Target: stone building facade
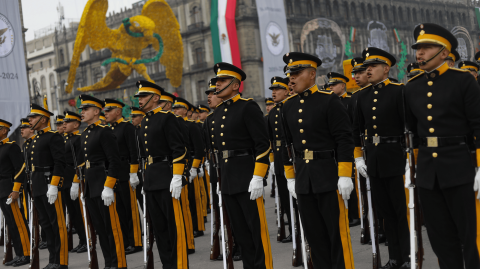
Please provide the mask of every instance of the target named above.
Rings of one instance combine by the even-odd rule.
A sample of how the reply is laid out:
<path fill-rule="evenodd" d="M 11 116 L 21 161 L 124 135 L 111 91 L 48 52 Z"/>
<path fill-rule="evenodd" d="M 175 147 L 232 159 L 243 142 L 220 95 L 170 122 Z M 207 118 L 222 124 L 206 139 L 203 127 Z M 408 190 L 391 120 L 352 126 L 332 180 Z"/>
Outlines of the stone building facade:
<path fill-rule="evenodd" d="M 381 47 L 396 56 L 398 65 L 392 69 L 392 75 L 406 81 L 404 73 L 407 65 L 414 60 L 414 52 L 410 47 L 413 42 L 412 29 L 420 22 L 433 22 L 442 25 L 453 32 L 459 41 L 459 51 L 462 59 L 472 59 L 478 47 L 480 30 L 477 23 L 474 9 L 475 1 L 466 0 L 293 0 L 284 0 L 287 20 L 289 46 L 291 51 L 302 51 L 320 56 L 324 64 L 318 70 L 318 83 L 323 85 L 323 76 L 330 71 L 342 72 L 342 61 L 360 55 L 363 49 L 369 46 Z M 206 103 L 205 89 L 209 80 L 214 74 L 212 68 L 214 64 L 210 28 L 210 0 L 167 0 L 171 7 L 179 23 L 184 47 L 184 56 L 182 85 L 176 89 L 172 87 L 165 75 L 165 69 L 159 62 L 147 64 L 148 73 L 155 82 L 170 92 L 174 92 L 195 104 Z M 77 27 L 73 26 L 57 31 L 54 36 L 54 50 L 56 62 L 57 82 L 60 87 L 60 109 L 74 110 L 68 103 L 81 93 L 75 88 L 93 84 L 101 79 L 109 69 L 101 68 L 101 63 L 112 55 L 108 49 L 97 51 L 87 48 L 82 54 L 81 62 L 78 68 L 73 92 L 69 95 L 64 92 L 75 40 Z M 244 83 L 243 97 L 253 98 L 263 107 L 264 94 L 262 53 L 259 26 L 255 0 L 237 0 L 236 22 L 242 66 L 247 75 L 247 79 Z M 129 105 L 134 104 L 135 82 L 143 78 L 134 71 L 131 76 L 117 89 L 105 92 L 92 93 L 99 98 L 119 98 Z M 118 13 L 108 14 L 107 25 L 111 28 L 116 28 L 122 23 L 122 19 L 140 14 L 145 1 L 140 1 Z M 152 48 L 145 48 L 141 58 L 152 58 L 156 53 Z"/>

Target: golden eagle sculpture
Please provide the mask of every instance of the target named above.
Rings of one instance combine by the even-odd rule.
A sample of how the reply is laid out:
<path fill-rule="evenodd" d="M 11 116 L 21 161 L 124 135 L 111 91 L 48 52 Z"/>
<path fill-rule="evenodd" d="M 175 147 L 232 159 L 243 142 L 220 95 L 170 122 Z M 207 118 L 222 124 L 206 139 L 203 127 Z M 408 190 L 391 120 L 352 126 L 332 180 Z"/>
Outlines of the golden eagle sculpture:
<path fill-rule="evenodd" d="M 153 82 L 147 72 L 146 63 L 160 60 L 160 63 L 166 67 L 166 75 L 173 87 L 180 87 L 183 69 L 183 45 L 180 32 L 180 27 L 172 10 L 165 0 L 150 0 L 145 3 L 142 10 L 142 14 L 124 19 L 122 24 L 116 29 L 110 29 L 106 23 L 106 15 L 108 8 L 108 0 L 89 0 L 84 9 L 77 33 L 66 89 L 67 94 L 72 91 L 81 54 L 85 49 L 87 45 L 96 50 L 108 48 L 112 53 L 111 58 L 103 62 L 102 65 L 112 63 L 107 75 L 94 85 L 78 88 L 79 91 L 103 91 L 118 88 L 134 70 L 143 76 L 147 80 Z M 141 59 L 142 50 L 151 44 L 158 53 L 155 57 L 148 59 Z"/>

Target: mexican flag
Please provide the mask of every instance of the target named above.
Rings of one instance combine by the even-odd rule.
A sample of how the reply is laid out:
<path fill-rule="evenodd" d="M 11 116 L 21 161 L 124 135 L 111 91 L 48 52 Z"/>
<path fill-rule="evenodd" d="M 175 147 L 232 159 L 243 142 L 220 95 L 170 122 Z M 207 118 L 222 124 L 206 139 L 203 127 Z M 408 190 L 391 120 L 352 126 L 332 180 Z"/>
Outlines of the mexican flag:
<path fill-rule="evenodd" d="M 214 58 L 215 63 L 222 62 L 230 63 L 240 68 L 241 68 L 240 54 L 239 50 L 235 18 L 236 4 L 236 0 L 211 0 L 211 25 L 210 23 Z M 242 85 L 240 92 L 243 90 L 243 83 Z"/>
<path fill-rule="evenodd" d="M 398 32 L 396 28 L 394 28 L 393 31 L 397 42 L 400 42 L 401 40 Z"/>
<path fill-rule="evenodd" d="M 349 38 L 350 42 L 354 42 L 355 41 L 356 29 L 353 27 L 351 27 L 350 30 L 350 34 Z"/>

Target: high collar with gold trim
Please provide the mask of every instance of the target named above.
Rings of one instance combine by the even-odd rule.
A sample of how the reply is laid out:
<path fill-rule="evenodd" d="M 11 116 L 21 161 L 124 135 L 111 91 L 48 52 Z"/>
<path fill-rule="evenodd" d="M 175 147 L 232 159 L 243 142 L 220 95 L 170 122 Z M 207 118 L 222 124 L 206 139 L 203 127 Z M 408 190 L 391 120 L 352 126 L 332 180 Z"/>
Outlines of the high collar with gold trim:
<path fill-rule="evenodd" d="M 301 93 L 297 94 L 301 97 L 307 97 L 311 94 L 313 94 L 318 91 L 318 88 L 316 84 L 315 84 L 309 88 L 305 90 Z"/>
<path fill-rule="evenodd" d="M 380 89 L 390 84 L 391 82 L 388 78 L 380 82 L 375 85 L 372 86 L 373 89 Z"/>
<path fill-rule="evenodd" d="M 227 105 L 226 106 L 230 105 L 234 103 L 240 99 L 241 99 L 241 98 L 240 94 L 237 94 L 231 98 L 228 99 L 219 104 L 217 107 L 223 104 Z"/>
<path fill-rule="evenodd" d="M 28 142 L 28 143 L 32 141 L 35 137 L 36 135 L 35 134 L 33 135 L 24 142 Z"/>
<path fill-rule="evenodd" d="M 118 125 L 124 121 L 124 118 L 122 117 L 120 118 L 115 122 L 111 125 L 114 127 Z"/>
<path fill-rule="evenodd" d="M 51 127 L 49 126 L 46 127 L 41 130 L 37 132 L 37 135 L 40 135 L 48 132 L 51 131 Z"/>
<path fill-rule="evenodd" d="M 77 130 L 71 133 L 64 133 L 64 136 L 72 137 L 73 136 L 79 134 L 79 130 Z"/>
<path fill-rule="evenodd" d="M 9 142 L 9 138 L 8 137 L 0 141 L 0 145 L 7 144 L 5 143 Z"/>
<path fill-rule="evenodd" d="M 348 94 L 345 90 L 344 94 L 343 94 L 339 97 L 343 98 L 345 98 L 349 95 Z"/>
<path fill-rule="evenodd" d="M 101 120 L 97 120 L 97 121 L 89 125 L 87 128 L 93 129 L 94 127 L 100 125 L 101 124 Z"/>
<path fill-rule="evenodd" d="M 450 68 L 446 62 L 443 63 L 443 64 L 432 71 L 430 72 L 426 72 L 424 73 L 425 77 L 429 80 L 434 80 L 445 73 L 449 68 Z"/>

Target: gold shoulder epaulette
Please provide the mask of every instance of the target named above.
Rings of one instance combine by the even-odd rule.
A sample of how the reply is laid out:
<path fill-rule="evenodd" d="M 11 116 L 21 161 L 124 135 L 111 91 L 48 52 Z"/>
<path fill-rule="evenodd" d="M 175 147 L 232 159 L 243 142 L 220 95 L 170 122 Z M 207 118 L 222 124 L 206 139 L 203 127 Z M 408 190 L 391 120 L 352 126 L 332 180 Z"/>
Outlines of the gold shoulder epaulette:
<path fill-rule="evenodd" d="M 53 133 L 57 133 L 58 131 L 49 130 L 48 132 Z"/>
<path fill-rule="evenodd" d="M 10 142 L 5 142 L 8 144 L 12 144 L 16 141 L 8 141 Z"/>
<path fill-rule="evenodd" d="M 284 103 L 293 98 L 298 96 L 298 94 L 296 94 L 289 96 L 289 97 L 282 101 Z"/>
<path fill-rule="evenodd" d="M 99 124 L 97 125 L 103 128 L 107 127 L 105 126 L 107 125 L 103 125 Z"/>
<path fill-rule="evenodd" d="M 221 103 L 219 103 L 216 107 L 216 108 L 220 107 L 223 103 L 222 101 Z"/>
<path fill-rule="evenodd" d="M 245 101 L 250 101 L 254 99 L 252 98 L 247 98 L 249 99 L 241 98 L 239 99 Z"/>
<path fill-rule="evenodd" d="M 214 112 L 213 111 L 211 112 L 206 116 L 208 117 L 212 115 L 213 115 Z"/>
<path fill-rule="evenodd" d="M 399 86 L 404 85 L 404 83 L 398 83 L 393 82 L 389 83 L 391 84 Z"/>
<path fill-rule="evenodd" d="M 121 122 L 128 122 L 130 121 L 124 120 Z"/>
<path fill-rule="evenodd" d="M 352 92 L 352 95 L 365 89 L 370 86 L 372 85 L 370 84 L 362 88 L 357 90 L 358 91 Z"/>
<path fill-rule="evenodd" d="M 324 91 L 318 90 L 319 93 L 330 95 L 334 92 L 331 91 L 327 92 L 328 91 Z"/>
<path fill-rule="evenodd" d="M 415 76 L 409 79 L 408 82 L 412 81 L 413 80 L 422 75 L 423 75 L 423 71 L 422 73 L 418 74 Z"/>
<path fill-rule="evenodd" d="M 448 68 L 455 71 L 465 72 L 469 72 L 469 70 L 465 69 L 461 69 L 452 67 Z"/>

